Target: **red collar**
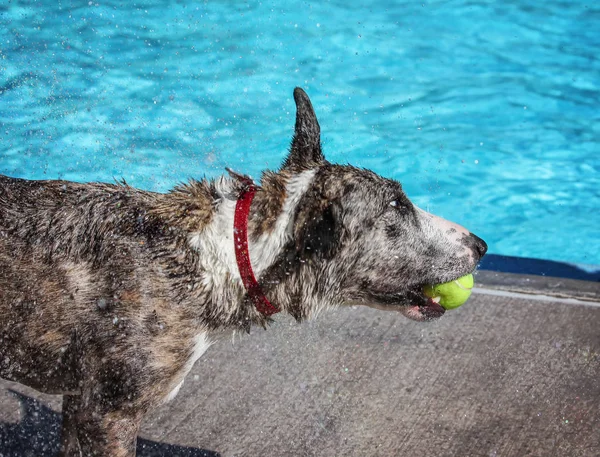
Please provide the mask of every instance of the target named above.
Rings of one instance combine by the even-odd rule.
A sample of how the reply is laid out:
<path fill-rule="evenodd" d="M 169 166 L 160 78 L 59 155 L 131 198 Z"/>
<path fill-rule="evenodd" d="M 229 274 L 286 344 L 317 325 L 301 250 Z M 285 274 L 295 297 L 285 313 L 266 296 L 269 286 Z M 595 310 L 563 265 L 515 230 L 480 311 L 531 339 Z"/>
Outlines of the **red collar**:
<path fill-rule="evenodd" d="M 234 239 L 235 253 L 239 272 L 248 295 L 260 313 L 267 317 L 281 311 L 268 301 L 254 275 L 250 260 L 248 245 L 248 219 L 250 206 L 256 192 L 257 187 L 250 178 L 244 177 L 244 187 L 238 198 L 236 205 L 234 219 Z"/>

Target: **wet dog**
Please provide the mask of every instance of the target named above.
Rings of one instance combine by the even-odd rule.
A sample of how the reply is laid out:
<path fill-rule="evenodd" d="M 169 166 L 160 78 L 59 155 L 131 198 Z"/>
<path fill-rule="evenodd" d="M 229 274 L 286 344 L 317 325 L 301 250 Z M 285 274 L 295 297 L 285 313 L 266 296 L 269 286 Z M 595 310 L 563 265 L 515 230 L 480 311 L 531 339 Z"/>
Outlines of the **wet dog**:
<path fill-rule="evenodd" d="M 236 172 L 215 181 L 191 181 L 165 194 L 141 191 L 124 184 L 78 183 L 62 181 L 30 181 L 0 176 L 0 376 L 49 393 L 63 394 L 63 418 L 62 455 L 134 456 L 137 431 L 146 412 L 174 396 L 191 367 L 207 348 L 213 334 L 229 329 L 248 330 L 251 325 L 266 326 L 274 312 L 283 311 L 302 321 L 327 307 L 359 303 L 400 312 L 415 320 L 439 318 L 445 310 L 422 293 L 422 285 L 453 280 L 473 270 L 487 248 L 482 240 L 461 227 L 420 210 L 408 200 L 399 183 L 363 169 L 328 163 L 321 152 L 320 128 L 308 96 L 298 87 L 294 92 L 297 109 L 295 129 L 290 152 L 279 171 L 263 173 L 260 186 Z"/>

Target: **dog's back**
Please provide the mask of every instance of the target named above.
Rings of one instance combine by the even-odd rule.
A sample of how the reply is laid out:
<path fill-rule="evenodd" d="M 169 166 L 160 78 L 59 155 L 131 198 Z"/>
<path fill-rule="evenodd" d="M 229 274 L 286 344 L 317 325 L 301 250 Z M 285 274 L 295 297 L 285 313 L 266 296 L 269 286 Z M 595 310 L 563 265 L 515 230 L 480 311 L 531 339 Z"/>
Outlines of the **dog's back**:
<path fill-rule="evenodd" d="M 145 225 L 148 219 L 144 217 L 150 202 L 155 194 L 134 189 L 127 186 L 95 183 L 83 184 L 65 181 L 32 181 L 0 176 L 0 228 L 3 240 L 14 245 L 11 249 L 25 249 L 35 256 L 40 255 L 47 260 L 62 259 L 93 261 L 103 261 L 99 256 L 112 255 L 111 243 L 106 243 L 107 238 L 119 238 L 148 235 L 151 228 Z"/>

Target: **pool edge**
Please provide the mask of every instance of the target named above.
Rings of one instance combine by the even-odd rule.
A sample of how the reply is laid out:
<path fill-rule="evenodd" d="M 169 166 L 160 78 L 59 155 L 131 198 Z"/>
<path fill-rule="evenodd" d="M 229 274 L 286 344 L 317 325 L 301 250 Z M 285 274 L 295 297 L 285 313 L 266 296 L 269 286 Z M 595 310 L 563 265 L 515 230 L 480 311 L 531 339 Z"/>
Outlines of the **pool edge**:
<path fill-rule="evenodd" d="M 476 271 L 475 276 L 475 280 L 476 286 L 492 289 L 531 295 L 539 294 L 557 298 L 571 299 L 575 299 L 593 302 L 600 302 L 600 283 L 592 281 L 550 276 L 545 276 L 530 274 L 523 274 L 482 269 Z"/>

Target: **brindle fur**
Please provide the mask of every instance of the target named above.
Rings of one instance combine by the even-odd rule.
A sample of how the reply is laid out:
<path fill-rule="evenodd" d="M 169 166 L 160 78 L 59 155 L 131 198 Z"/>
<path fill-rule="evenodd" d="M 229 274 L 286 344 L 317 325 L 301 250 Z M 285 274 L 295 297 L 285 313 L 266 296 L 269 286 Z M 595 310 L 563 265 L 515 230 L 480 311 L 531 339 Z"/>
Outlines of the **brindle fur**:
<path fill-rule="evenodd" d="M 252 324 L 264 326 L 269 323 L 247 298 L 235 265 L 206 265 L 206 256 L 191 239 L 204 240 L 220 210 L 237 198 L 242 186 L 234 177 L 211 181 L 191 181 L 165 194 L 142 191 L 121 183 L 114 184 L 24 180 L 0 176 L 0 377 L 32 386 L 40 391 L 64 394 L 62 456 L 134 456 L 137 431 L 144 415 L 159 404 L 181 383 L 191 364 L 198 335 L 228 329 L 248 329 Z M 272 263 L 262 266 L 259 279 L 270 300 L 299 320 L 315 315 L 322 307 L 360 302 L 401 310 L 409 304 L 425 304 L 426 299 L 417 292 L 422 284 L 450 280 L 472 270 L 485 250 L 485 242 L 466 233 L 458 242 L 439 241 L 436 232 L 406 198 L 399 183 L 380 177 L 370 171 L 327 163 L 321 152 L 319 125 L 307 95 L 296 88 L 297 119 L 290 154 L 279 172 L 265 172 L 249 217 L 250 243 L 277 236 L 275 227 L 284 210 L 288 184 L 301 173 L 310 172 L 313 179 L 289 215 L 291 230 L 287 231 Z M 214 279 L 223 270 L 225 278 Z"/>

